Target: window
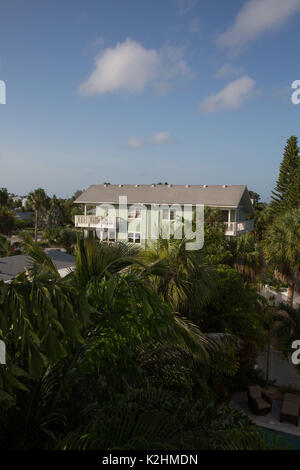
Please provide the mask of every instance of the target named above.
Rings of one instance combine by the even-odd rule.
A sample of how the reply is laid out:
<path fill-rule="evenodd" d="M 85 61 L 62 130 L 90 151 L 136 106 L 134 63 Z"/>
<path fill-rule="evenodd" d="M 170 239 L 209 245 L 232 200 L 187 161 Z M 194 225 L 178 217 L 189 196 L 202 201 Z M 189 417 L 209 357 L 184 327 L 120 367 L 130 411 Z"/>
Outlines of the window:
<path fill-rule="evenodd" d="M 128 219 L 141 219 L 141 216 L 142 210 L 133 206 L 130 206 L 128 210 Z"/>
<path fill-rule="evenodd" d="M 165 220 L 174 221 L 175 219 L 176 214 L 176 210 L 172 209 L 162 209 L 162 219 Z"/>
<path fill-rule="evenodd" d="M 134 233 L 128 233 L 128 242 L 133 243 L 134 241 Z"/>
<path fill-rule="evenodd" d="M 141 236 L 139 232 L 128 232 L 128 242 L 131 243 L 136 243 L 140 244 L 141 242 Z"/>
<path fill-rule="evenodd" d="M 128 211 L 128 219 L 134 219 L 135 217 L 135 212 L 136 212 L 134 207 L 130 207 Z"/>
<path fill-rule="evenodd" d="M 101 235 L 99 235 L 99 238 L 103 241 L 116 241 L 116 231 L 114 230 L 110 230 L 106 228 L 101 231 Z"/>

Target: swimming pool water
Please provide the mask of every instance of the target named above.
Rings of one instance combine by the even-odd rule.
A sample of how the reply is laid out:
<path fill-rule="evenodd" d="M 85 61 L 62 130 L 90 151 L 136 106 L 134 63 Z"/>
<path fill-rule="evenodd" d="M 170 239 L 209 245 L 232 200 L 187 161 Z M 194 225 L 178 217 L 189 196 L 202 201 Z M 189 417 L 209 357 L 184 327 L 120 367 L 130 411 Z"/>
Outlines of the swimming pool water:
<path fill-rule="evenodd" d="M 260 428 L 261 431 L 267 436 L 269 444 L 275 444 L 276 448 L 280 449 L 295 450 L 300 450 L 300 437 L 276 431 L 269 430 L 265 428 Z"/>

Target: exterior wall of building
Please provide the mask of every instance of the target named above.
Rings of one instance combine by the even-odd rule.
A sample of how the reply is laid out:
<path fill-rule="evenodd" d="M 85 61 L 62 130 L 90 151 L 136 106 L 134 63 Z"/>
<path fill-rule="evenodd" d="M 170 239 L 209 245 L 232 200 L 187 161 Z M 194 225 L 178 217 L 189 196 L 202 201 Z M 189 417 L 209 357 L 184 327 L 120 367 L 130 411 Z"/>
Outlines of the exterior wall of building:
<path fill-rule="evenodd" d="M 193 218 L 193 210 L 192 206 L 183 208 L 182 206 L 178 205 L 169 206 L 165 205 L 150 205 L 144 206 L 142 205 L 128 206 L 128 213 L 135 208 L 139 216 L 136 218 L 130 218 L 127 214 L 127 210 L 117 205 L 112 206 L 106 205 L 97 205 L 95 215 L 99 217 L 109 217 L 109 215 L 117 219 L 117 225 L 115 229 L 109 228 L 106 230 L 111 233 L 115 230 L 116 236 L 116 240 L 128 241 L 129 238 L 135 241 L 139 239 L 142 246 L 145 246 L 147 241 L 154 240 L 161 236 L 168 238 L 169 232 L 172 236 L 175 232 L 179 231 L 182 224 L 183 217 L 191 222 Z M 97 236 L 103 237 L 102 232 L 107 229 L 97 229 Z M 169 210 L 169 216 L 167 219 L 165 211 Z"/>
<path fill-rule="evenodd" d="M 241 205 L 237 209 L 237 219 L 238 223 L 240 220 L 241 222 L 246 220 L 247 219 L 246 214 L 246 213 Z"/>
<path fill-rule="evenodd" d="M 174 205 L 172 206 L 155 204 L 146 206 L 142 204 L 130 205 L 122 207 L 117 204 L 99 204 L 95 206 L 95 218 L 99 217 L 115 221 L 117 221 L 115 226 L 109 225 L 100 228 L 92 223 L 85 230 L 85 236 L 90 236 L 99 238 L 106 241 L 127 241 L 138 243 L 142 246 L 150 243 L 159 237 L 168 238 L 178 232 L 183 232 L 179 238 L 185 235 L 182 222 L 184 220 L 192 222 L 196 209 L 194 205 L 187 206 Z M 218 208 L 228 215 L 226 223 L 225 235 L 234 236 L 241 232 L 252 231 L 251 226 L 246 219 L 246 213 L 241 205 L 235 209 L 231 209 L 224 207 Z M 85 212 L 87 215 L 87 207 Z"/>

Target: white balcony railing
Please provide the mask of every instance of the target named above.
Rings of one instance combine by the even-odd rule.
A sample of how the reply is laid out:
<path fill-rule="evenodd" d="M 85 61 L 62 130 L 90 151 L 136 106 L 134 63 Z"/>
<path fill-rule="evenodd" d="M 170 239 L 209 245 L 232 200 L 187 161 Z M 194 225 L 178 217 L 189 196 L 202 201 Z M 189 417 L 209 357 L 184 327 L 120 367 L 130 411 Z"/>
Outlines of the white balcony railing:
<path fill-rule="evenodd" d="M 225 230 L 225 235 L 235 236 L 244 233 L 248 232 L 253 231 L 254 226 L 254 222 L 252 218 L 248 220 L 239 222 L 225 222 L 226 227 Z"/>
<path fill-rule="evenodd" d="M 75 215 L 75 227 L 90 228 L 109 228 L 114 229 L 116 226 L 115 219 L 114 217 L 102 216 L 86 215 L 88 216 L 82 215 Z"/>

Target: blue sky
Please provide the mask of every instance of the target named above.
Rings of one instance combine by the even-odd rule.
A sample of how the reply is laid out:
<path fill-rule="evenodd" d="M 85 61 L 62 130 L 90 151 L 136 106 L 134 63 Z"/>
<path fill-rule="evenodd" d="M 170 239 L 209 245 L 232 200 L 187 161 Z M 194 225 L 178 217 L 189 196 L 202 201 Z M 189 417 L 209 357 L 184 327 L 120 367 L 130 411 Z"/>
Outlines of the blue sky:
<path fill-rule="evenodd" d="M 267 200 L 276 180 L 285 142 L 291 134 L 299 135 L 300 107 L 291 103 L 291 83 L 300 78 L 298 53 L 300 14 L 300 0 L 157 0 L 41 0 L 12 0 L 0 3 L 0 80 L 5 81 L 7 89 L 6 105 L 0 105 L 0 185 L 17 194 L 24 194 L 41 185 L 50 195 L 67 196 L 94 183 L 154 183 L 160 181 L 176 184 L 244 184 L 261 194 L 263 200 Z"/>

